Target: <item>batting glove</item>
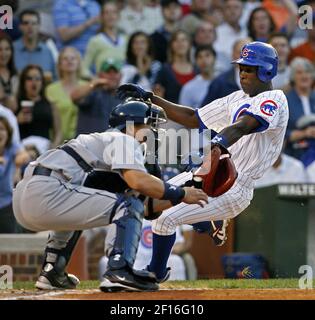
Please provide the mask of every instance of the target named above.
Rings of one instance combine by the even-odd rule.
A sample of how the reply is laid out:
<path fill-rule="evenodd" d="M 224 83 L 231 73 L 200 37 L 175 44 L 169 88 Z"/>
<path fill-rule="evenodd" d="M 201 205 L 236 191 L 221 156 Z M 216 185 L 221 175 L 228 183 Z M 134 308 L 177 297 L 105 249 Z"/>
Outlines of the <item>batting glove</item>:
<path fill-rule="evenodd" d="M 153 97 L 153 93 L 149 91 L 144 90 L 141 86 L 129 83 L 119 86 L 116 92 L 117 97 L 122 100 L 124 100 L 130 97 L 137 98 L 145 100 L 151 99 Z"/>

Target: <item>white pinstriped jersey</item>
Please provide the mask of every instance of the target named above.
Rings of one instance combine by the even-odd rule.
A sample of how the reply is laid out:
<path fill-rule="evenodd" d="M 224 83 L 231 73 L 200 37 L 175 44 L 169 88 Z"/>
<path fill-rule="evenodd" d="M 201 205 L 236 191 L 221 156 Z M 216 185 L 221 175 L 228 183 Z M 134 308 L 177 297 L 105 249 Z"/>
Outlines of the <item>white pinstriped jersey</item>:
<path fill-rule="evenodd" d="M 197 110 L 197 114 L 205 127 L 215 130 L 218 132 L 235 122 L 241 115 L 248 114 L 255 117 L 261 124 L 254 133 L 244 136 L 229 148 L 233 160 L 238 171 L 245 174 L 253 179 L 259 179 L 264 173 L 277 159 L 281 151 L 289 115 L 287 100 L 282 90 L 276 90 L 266 91 L 255 96 L 251 97 L 241 90 L 239 90 L 227 96 L 217 100 Z"/>

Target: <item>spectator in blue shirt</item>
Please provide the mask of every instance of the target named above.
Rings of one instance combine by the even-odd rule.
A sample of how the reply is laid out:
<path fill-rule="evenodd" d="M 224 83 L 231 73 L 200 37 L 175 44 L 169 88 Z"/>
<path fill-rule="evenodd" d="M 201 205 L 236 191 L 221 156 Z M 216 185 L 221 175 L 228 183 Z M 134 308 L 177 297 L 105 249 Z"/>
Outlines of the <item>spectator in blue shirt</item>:
<path fill-rule="evenodd" d="M 31 64 L 37 64 L 43 69 L 45 74 L 45 78 L 52 79 L 56 79 L 56 71 L 54 59 L 52 54 L 50 50 L 46 44 L 40 40 L 39 32 L 40 22 L 40 17 L 38 12 L 33 10 L 25 10 L 20 13 L 20 28 L 22 32 L 22 38 L 14 42 L 14 51 L 16 67 L 19 73 L 28 65 Z"/>
<path fill-rule="evenodd" d="M 17 224 L 13 214 L 12 203 L 12 198 L 15 168 L 20 166 L 29 161 L 29 155 L 23 150 L 19 144 L 12 142 L 12 136 L 13 132 L 8 120 L 4 117 L 0 116 L 0 189 L 0 233 L 15 233 L 17 230 Z"/>
<path fill-rule="evenodd" d="M 98 77 L 92 80 L 88 83 L 77 87 L 71 93 L 72 102 L 78 106 L 79 110 L 77 129 L 77 134 L 86 134 L 96 132 L 101 132 L 106 131 L 109 127 L 109 119 L 112 109 L 122 101 L 116 96 L 116 90 L 120 84 L 121 76 L 121 61 L 108 58 L 101 63 L 99 74 L 98 72 Z"/>
<path fill-rule="evenodd" d="M 74 47 L 84 56 L 89 39 L 96 34 L 99 28 L 100 8 L 99 4 L 94 0 L 56 0 L 53 9 L 53 16 L 54 22 L 57 32 L 57 45 L 59 50 L 66 46 L 70 46 Z"/>
<path fill-rule="evenodd" d="M 315 113 L 315 91 L 313 88 L 315 77 L 315 69 L 312 63 L 307 59 L 300 57 L 296 57 L 290 64 L 291 71 L 290 76 L 290 81 L 292 89 L 286 93 L 289 110 L 289 117 L 286 135 L 288 141 L 285 152 L 290 155 L 302 161 L 305 167 L 311 164 L 315 159 L 315 124 L 312 118 Z"/>

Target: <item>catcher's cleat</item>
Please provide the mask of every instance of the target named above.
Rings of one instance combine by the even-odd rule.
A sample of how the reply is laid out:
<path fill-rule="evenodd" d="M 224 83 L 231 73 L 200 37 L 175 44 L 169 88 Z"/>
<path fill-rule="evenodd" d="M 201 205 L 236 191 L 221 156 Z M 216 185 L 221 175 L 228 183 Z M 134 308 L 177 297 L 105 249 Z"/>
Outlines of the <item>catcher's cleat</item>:
<path fill-rule="evenodd" d="M 143 277 L 136 274 L 132 272 L 132 270 L 127 267 L 115 270 L 108 269 L 104 274 L 104 278 L 115 284 L 119 284 L 127 290 L 132 291 L 156 291 L 160 288 L 157 283 L 150 280 L 145 276 Z M 106 290 L 106 284 L 103 280 L 102 284 L 104 284 L 99 288 L 103 291 Z"/>
<path fill-rule="evenodd" d="M 99 289 L 103 292 L 125 292 L 138 291 L 142 291 L 142 290 L 132 287 L 120 283 L 116 283 L 112 282 L 106 278 L 104 278 L 102 282 L 100 284 Z"/>
<path fill-rule="evenodd" d="M 217 221 L 210 221 L 210 229 L 209 234 L 213 240 L 213 241 L 216 246 L 220 246 L 224 245 L 227 239 L 227 227 L 229 223 L 229 220 L 219 220 Z"/>
<path fill-rule="evenodd" d="M 80 283 L 79 279 L 75 276 L 71 274 L 68 274 L 64 272 L 60 274 L 54 269 L 52 265 L 48 263 L 45 266 L 42 270 L 38 279 L 35 285 L 36 288 L 42 290 L 56 290 L 71 289 L 75 289 L 78 284 Z"/>

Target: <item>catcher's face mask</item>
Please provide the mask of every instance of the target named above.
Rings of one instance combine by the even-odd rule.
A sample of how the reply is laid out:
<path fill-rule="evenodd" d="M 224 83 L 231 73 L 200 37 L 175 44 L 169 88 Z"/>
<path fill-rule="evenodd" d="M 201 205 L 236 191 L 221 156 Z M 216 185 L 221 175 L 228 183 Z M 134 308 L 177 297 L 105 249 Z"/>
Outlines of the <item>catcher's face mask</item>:
<path fill-rule="evenodd" d="M 151 104 L 150 106 L 148 118 L 148 122 L 151 126 L 153 129 L 157 130 L 161 124 L 166 123 L 167 121 L 167 117 L 165 111 L 161 108 L 156 105 Z"/>

